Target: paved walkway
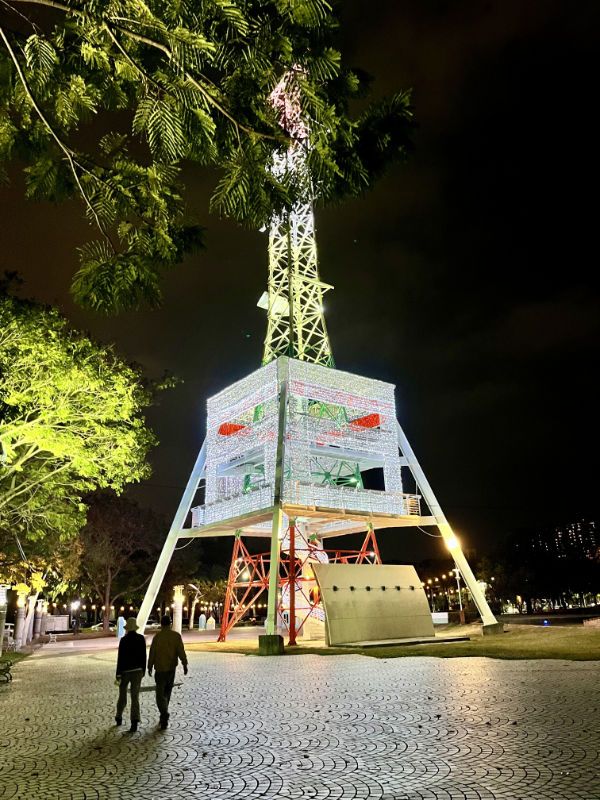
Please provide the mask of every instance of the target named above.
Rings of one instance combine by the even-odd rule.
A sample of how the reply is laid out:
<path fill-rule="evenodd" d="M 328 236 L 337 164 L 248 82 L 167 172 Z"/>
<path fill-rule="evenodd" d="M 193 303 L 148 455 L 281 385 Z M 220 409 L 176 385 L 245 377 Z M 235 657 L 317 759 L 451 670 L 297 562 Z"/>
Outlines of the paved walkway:
<path fill-rule="evenodd" d="M 77 654 L 47 648 L 15 667 L 13 685 L 0 690 L 0 800 L 157 800 L 285 798 L 411 800 L 600 800 L 600 664 L 551 661 L 516 662 L 473 659 L 408 658 L 381 660 L 361 656 L 257 658 L 235 655 L 191 653 L 189 677 L 179 676 L 173 697 L 170 729 L 160 732 L 151 690 L 142 694 L 142 728 L 133 736 L 114 726 L 114 650 Z"/>

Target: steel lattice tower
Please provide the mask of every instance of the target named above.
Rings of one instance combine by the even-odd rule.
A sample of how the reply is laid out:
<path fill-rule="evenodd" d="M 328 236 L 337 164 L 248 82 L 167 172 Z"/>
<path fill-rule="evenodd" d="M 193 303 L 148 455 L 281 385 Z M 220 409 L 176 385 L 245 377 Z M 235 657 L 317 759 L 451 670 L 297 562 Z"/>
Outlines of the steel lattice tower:
<path fill-rule="evenodd" d="M 266 633 L 273 636 L 282 623 L 288 631 L 291 644 L 311 620 L 323 620 L 313 568 L 317 563 L 342 564 L 381 563 L 374 529 L 436 526 L 478 608 L 486 632 L 499 626 L 397 418 L 393 385 L 335 369 L 324 316 L 323 297 L 333 287 L 320 281 L 308 157 L 310 131 L 302 116 L 299 81 L 302 73 L 290 69 L 269 96 L 290 144 L 273 158 L 273 175 L 294 184 L 299 199 L 289 209 L 274 215 L 270 223 L 268 288 L 257 304 L 267 311 L 267 330 L 261 368 L 220 392 L 207 401 L 207 433 L 178 508 L 137 618 L 143 630 L 179 538 L 235 537 L 220 635 L 220 641 L 264 593 L 268 598 Z M 360 551 L 325 550 L 325 541 L 361 532 L 365 537 Z M 364 488 L 363 472 L 379 469 L 385 488 L 376 490 Z M 252 554 L 243 541 L 247 537 L 270 540 L 270 551 Z M 410 472 L 416 493 L 405 492 L 402 477 Z M 204 502 L 194 507 L 195 494 L 204 487 Z M 191 527 L 185 525 L 191 511 Z M 421 509 L 421 498 L 429 510 Z"/>
<path fill-rule="evenodd" d="M 262 363 L 266 364 L 282 355 L 328 366 L 335 366 L 324 317 L 323 300 L 325 292 L 334 287 L 320 281 L 311 186 L 307 163 L 309 140 L 309 130 L 302 117 L 296 74 L 293 70 L 285 74 L 272 93 L 270 99 L 277 113 L 281 127 L 290 138 L 290 143 L 286 151 L 275 155 L 272 171 L 278 179 L 292 176 L 301 196 L 290 209 L 274 216 L 270 223 L 268 248 L 269 262 L 268 291 L 262 296 L 259 305 L 267 310 L 267 330 Z"/>

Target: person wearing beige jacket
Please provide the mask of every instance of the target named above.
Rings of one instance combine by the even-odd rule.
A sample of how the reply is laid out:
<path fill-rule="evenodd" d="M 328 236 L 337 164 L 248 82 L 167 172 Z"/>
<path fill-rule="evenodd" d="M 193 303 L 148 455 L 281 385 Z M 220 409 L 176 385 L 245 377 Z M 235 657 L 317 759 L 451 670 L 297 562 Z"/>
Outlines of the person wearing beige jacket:
<path fill-rule="evenodd" d="M 166 614 L 161 620 L 161 629 L 154 637 L 151 644 L 148 660 L 148 673 L 150 677 L 155 669 L 156 697 L 156 702 L 160 715 L 160 726 L 163 730 L 167 728 L 169 717 L 169 703 L 174 682 L 177 665 L 179 660 L 183 667 L 184 675 L 188 674 L 188 663 L 181 635 L 171 629 L 171 618 Z"/>

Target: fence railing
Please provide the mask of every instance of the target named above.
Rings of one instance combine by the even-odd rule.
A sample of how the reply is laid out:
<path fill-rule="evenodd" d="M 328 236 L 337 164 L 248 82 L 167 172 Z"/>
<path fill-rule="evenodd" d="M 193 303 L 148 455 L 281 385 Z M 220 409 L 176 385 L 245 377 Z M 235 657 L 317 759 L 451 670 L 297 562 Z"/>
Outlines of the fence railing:
<path fill-rule="evenodd" d="M 192 527 L 198 527 L 244 515 L 273 505 L 273 487 L 267 484 L 245 493 L 241 493 L 222 498 L 216 501 L 192 509 Z"/>
<path fill-rule="evenodd" d="M 413 494 L 372 490 L 345 486 L 325 485 L 318 485 L 296 481 L 286 481 L 284 485 L 283 502 L 301 506 L 333 508 L 348 511 L 361 511 L 373 514 L 380 513 L 402 515 L 420 515 L 420 496 Z"/>

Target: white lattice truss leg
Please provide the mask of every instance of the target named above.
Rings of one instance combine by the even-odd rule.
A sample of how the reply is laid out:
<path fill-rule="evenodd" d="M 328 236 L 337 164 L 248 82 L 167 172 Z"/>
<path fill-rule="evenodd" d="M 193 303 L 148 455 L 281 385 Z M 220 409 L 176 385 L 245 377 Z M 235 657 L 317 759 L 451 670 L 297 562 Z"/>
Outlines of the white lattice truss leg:
<path fill-rule="evenodd" d="M 399 422 L 398 426 L 398 443 L 407 465 L 412 473 L 419 490 L 428 506 L 446 545 L 470 592 L 474 602 L 480 614 L 484 626 L 497 626 L 497 621 L 489 606 L 482 588 L 477 581 L 454 533 L 430 485 Z"/>
<path fill-rule="evenodd" d="M 144 631 L 175 549 L 179 537 L 184 527 L 185 522 L 194 500 L 200 481 L 203 476 L 206 460 L 206 443 L 203 443 L 172 523 L 148 587 L 137 617 L 137 624 L 140 631 Z"/>

